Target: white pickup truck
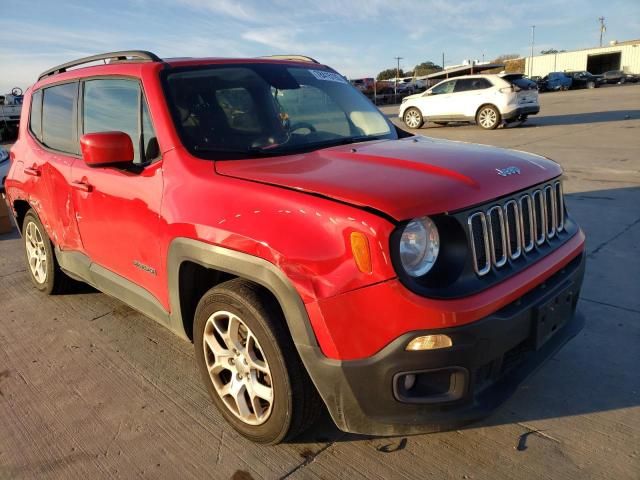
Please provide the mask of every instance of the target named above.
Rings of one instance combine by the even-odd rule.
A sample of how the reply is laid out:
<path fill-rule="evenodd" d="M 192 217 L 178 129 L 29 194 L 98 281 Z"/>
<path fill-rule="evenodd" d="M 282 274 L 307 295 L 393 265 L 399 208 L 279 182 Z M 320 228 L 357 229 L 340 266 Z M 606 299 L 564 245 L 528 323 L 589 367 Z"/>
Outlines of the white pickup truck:
<path fill-rule="evenodd" d="M 22 106 L 23 97 L 23 93 L 21 89 L 15 86 L 9 94 L 0 95 L 0 140 L 3 140 L 15 137 L 17 133 Z"/>

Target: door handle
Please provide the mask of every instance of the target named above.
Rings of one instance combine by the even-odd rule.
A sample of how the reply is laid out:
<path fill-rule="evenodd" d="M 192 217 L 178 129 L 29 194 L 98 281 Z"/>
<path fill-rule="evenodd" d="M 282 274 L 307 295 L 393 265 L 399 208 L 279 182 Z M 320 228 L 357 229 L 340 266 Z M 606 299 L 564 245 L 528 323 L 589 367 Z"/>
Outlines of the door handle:
<path fill-rule="evenodd" d="M 88 193 L 92 191 L 92 185 L 89 184 L 83 181 L 73 181 L 71 185 L 73 188 Z"/>
<path fill-rule="evenodd" d="M 23 170 L 25 174 L 32 176 L 39 177 L 41 173 L 39 169 L 34 167 L 27 167 Z"/>

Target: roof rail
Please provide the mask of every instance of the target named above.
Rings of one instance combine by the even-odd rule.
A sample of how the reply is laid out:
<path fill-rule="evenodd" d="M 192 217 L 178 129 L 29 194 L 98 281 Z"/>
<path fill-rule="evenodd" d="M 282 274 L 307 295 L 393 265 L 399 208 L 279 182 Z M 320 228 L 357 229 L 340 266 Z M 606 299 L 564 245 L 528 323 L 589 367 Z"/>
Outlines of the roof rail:
<path fill-rule="evenodd" d="M 56 66 L 46 71 L 39 75 L 38 81 L 48 76 L 65 72 L 70 68 L 89 63 L 102 60 L 108 60 L 125 61 L 129 60 L 133 61 L 150 62 L 163 62 L 157 55 L 148 51 L 136 50 L 130 51 L 121 51 L 104 53 L 82 58 Z"/>
<path fill-rule="evenodd" d="M 308 56 L 300 55 L 271 55 L 269 56 L 263 56 L 258 58 L 265 58 L 276 59 L 287 60 L 298 61 L 309 62 L 319 64 L 319 62 L 313 58 Z"/>

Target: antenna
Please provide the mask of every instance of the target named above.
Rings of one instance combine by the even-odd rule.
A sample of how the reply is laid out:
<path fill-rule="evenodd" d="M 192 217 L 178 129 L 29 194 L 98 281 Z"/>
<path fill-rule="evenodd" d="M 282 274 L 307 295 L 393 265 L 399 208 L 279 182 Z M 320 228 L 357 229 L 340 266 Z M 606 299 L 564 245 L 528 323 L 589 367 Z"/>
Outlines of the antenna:
<path fill-rule="evenodd" d="M 605 17 L 602 16 L 597 18 L 600 23 L 600 40 L 599 44 L 601 48 L 602 47 L 603 35 L 606 31 L 606 26 L 604 22 L 605 21 Z"/>

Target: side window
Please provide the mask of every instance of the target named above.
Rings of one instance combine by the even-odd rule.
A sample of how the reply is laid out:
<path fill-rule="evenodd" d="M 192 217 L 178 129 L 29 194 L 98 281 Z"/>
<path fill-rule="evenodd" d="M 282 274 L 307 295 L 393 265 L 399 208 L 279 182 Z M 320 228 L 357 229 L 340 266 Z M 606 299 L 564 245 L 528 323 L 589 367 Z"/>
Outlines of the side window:
<path fill-rule="evenodd" d="M 78 83 L 67 83 L 43 89 L 42 122 L 42 143 L 48 147 L 67 153 L 78 153 L 78 148 L 76 134 L 77 130 L 76 125 L 76 103 Z"/>
<path fill-rule="evenodd" d="M 454 80 L 450 80 L 452 81 L 445 82 L 438 85 L 432 89 L 432 94 L 436 95 L 441 94 L 446 94 L 451 93 L 453 92 L 456 81 Z"/>
<path fill-rule="evenodd" d="M 29 121 L 29 127 L 34 136 L 40 141 L 42 141 L 42 90 L 38 90 L 32 94 L 31 101 L 31 107 Z"/>
<path fill-rule="evenodd" d="M 84 81 L 83 108 L 82 118 L 83 122 L 83 133 L 92 133 L 112 131 L 120 131 L 126 133 L 131 138 L 134 152 L 134 163 L 142 163 L 140 154 L 139 101 L 140 89 L 137 81 L 121 79 L 100 79 Z"/>
<path fill-rule="evenodd" d="M 478 79 L 458 79 L 455 84 L 454 92 L 462 92 L 474 90 L 474 82 L 478 81 L 476 80 Z"/>

